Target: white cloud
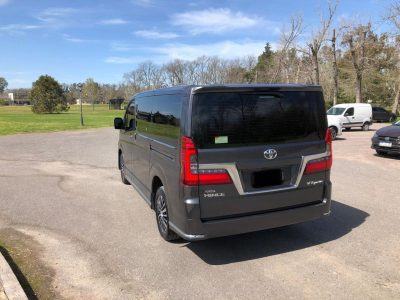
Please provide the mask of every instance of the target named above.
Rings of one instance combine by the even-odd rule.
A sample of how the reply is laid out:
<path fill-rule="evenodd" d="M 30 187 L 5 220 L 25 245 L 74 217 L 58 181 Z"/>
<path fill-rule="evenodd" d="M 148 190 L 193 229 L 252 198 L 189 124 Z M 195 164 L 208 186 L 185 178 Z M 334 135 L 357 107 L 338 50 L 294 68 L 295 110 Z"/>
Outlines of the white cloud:
<path fill-rule="evenodd" d="M 9 1 L 11 0 L 0 0 L 0 6 L 3 6 L 11 2 Z"/>
<path fill-rule="evenodd" d="M 113 19 L 108 19 L 100 21 L 99 23 L 105 25 L 123 25 L 129 23 L 129 21 L 119 18 L 115 18 Z"/>
<path fill-rule="evenodd" d="M 212 56 L 218 56 L 222 58 L 230 59 L 252 55 L 260 55 L 264 49 L 265 41 L 246 41 L 242 42 L 226 41 L 216 43 L 196 45 L 182 44 L 171 44 L 163 45 L 158 48 L 153 48 L 152 51 L 165 56 L 165 61 L 176 59 L 193 60 L 203 55 Z"/>
<path fill-rule="evenodd" d="M 23 34 L 27 31 L 33 30 L 41 28 L 42 27 L 38 25 L 20 24 L 8 24 L 10 25 L 1 26 L 0 29 L 0 33 L 2 32 L 13 35 L 14 34 Z"/>
<path fill-rule="evenodd" d="M 181 26 L 185 28 L 193 34 L 210 33 L 220 33 L 232 30 L 252 27 L 264 21 L 260 18 L 247 16 L 240 12 L 233 12 L 227 8 L 212 9 L 194 11 L 190 11 L 183 13 L 174 14 L 172 17 L 172 25 Z"/>
<path fill-rule="evenodd" d="M 163 44 L 156 48 L 137 48 L 135 49 L 127 45 L 119 44 L 112 45 L 113 50 L 130 51 L 134 50 L 140 55 L 128 56 L 115 56 L 109 57 L 104 60 L 106 63 L 119 64 L 136 64 L 148 60 L 150 60 L 158 64 L 162 64 L 174 59 L 193 60 L 203 55 L 210 56 L 216 56 L 227 59 L 233 59 L 248 56 L 257 56 L 261 54 L 265 45 L 265 41 L 252 40 L 248 40 L 240 42 L 229 41 L 215 43 L 195 45 L 176 43 Z M 272 42 L 271 47 L 274 49 L 278 48 L 276 44 Z M 122 50 L 118 48 L 122 46 Z"/>
<path fill-rule="evenodd" d="M 50 8 L 46 9 L 39 13 L 38 17 L 36 18 L 45 23 L 55 23 L 61 19 L 59 18 L 64 18 L 69 16 L 78 12 L 78 10 L 73 8 L 63 7 L 65 8 Z"/>
<path fill-rule="evenodd" d="M 107 63 L 116 64 L 134 64 L 139 62 L 140 61 L 138 58 L 132 57 L 120 57 L 112 56 L 114 57 L 109 57 L 105 59 L 106 64 Z"/>
<path fill-rule="evenodd" d="M 153 30 L 141 30 L 133 32 L 135 35 L 148 39 L 171 39 L 179 37 L 180 36 L 175 33 L 171 32 L 160 32 Z"/>
<path fill-rule="evenodd" d="M 136 47 L 133 46 L 125 43 L 117 42 L 112 42 L 111 41 L 110 46 L 113 51 L 125 52 L 132 51 L 136 50 Z"/>
<path fill-rule="evenodd" d="M 154 4 L 153 0 L 131 0 L 131 4 L 132 3 L 135 5 L 143 7 L 149 7 L 154 6 Z"/>
<path fill-rule="evenodd" d="M 72 43 L 92 43 L 99 42 L 98 40 L 86 39 L 79 38 L 73 37 L 67 34 L 64 34 L 62 35 L 65 40 Z"/>

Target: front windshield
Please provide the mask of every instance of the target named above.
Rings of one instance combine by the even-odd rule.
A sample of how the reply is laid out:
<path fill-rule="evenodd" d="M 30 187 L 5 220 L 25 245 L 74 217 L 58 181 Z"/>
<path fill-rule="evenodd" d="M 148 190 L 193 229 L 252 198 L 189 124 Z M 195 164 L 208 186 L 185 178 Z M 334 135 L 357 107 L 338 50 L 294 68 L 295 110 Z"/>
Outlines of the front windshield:
<path fill-rule="evenodd" d="M 331 108 L 327 111 L 327 115 L 340 115 L 344 112 L 345 108 L 331 107 L 333 108 Z"/>

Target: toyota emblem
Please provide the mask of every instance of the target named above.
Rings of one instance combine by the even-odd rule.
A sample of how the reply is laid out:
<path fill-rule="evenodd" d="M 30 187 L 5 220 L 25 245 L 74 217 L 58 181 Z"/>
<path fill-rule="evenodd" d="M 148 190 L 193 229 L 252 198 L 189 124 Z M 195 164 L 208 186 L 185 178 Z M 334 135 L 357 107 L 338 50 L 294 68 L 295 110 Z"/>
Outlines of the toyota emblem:
<path fill-rule="evenodd" d="M 277 156 L 277 151 L 274 149 L 267 149 L 264 153 L 264 157 L 269 160 L 275 159 Z"/>

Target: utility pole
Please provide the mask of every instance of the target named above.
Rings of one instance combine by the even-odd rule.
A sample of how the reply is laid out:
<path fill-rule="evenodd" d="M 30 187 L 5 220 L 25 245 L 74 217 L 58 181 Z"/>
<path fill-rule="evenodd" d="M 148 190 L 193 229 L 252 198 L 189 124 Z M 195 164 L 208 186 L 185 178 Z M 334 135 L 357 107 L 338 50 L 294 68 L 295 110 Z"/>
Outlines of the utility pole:
<path fill-rule="evenodd" d="M 80 102 L 80 126 L 83 127 L 84 125 L 83 117 L 82 102 L 82 89 L 83 85 L 84 84 L 80 83 L 76 86 L 79 88 Z"/>

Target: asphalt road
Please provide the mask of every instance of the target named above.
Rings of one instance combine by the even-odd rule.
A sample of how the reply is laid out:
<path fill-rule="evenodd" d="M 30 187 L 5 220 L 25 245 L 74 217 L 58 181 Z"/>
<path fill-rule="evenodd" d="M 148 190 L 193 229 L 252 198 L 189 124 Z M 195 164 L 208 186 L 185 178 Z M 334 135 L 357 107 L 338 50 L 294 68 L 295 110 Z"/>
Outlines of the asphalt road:
<path fill-rule="evenodd" d="M 146 298 L 156 299 L 203 298 L 242 298 L 311 299 L 330 298 L 341 299 L 400 298 L 400 159 L 393 157 L 377 157 L 370 148 L 370 138 L 379 124 L 375 124 L 369 132 L 353 131 L 344 133 L 341 139 L 334 141 L 334 163 L 332 172 L 333 190 L 332 215 L 316 221 L 260 232 L 193 243 L 184 242 L 166 243 L 158 234 L 154 214 L 133 188 L 122 184 L 116 166 L 117 132 L 112 129 L 8 136 L 0 138 L 0 229 L 12 228 L 34 239 L 41 247 L 40 256 L 44 264 L 55 270 L 54 284 L 62 296 L 69 298 L 103 299 Z"/>

